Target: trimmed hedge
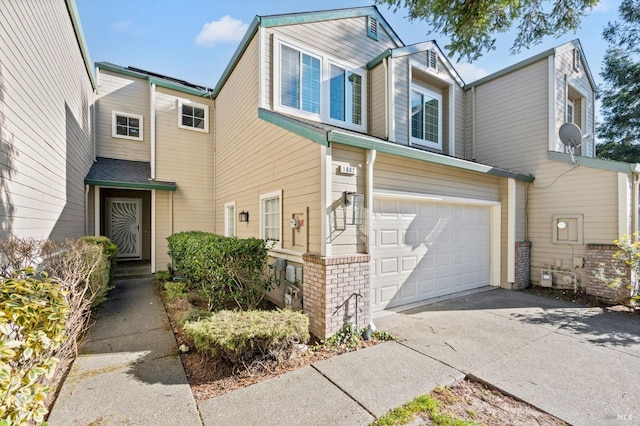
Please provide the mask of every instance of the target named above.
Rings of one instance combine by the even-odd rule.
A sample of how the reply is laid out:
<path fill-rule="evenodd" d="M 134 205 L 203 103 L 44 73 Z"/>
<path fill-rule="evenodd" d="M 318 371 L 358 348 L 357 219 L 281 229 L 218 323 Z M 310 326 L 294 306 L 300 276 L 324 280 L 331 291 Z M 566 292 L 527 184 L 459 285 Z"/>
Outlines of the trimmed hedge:
<path fill-rule="evenodd" d="M 268 257 L 266 241 L 254 238 L 240 239 L 197 231 L 176 233 L 168 237 L 169 255 L 173 258 L 174 265 L 184 279 L 199 288 L 201 296 L 207 303 L 209 310 L 214 310 L 235 307 L 244 310 L 254 309 L 262 301 L 265 291 L 270 288 L 271 282 L 267 263 Z"/>
<path fill-rule="evenodd" d="M 219 356 L 234 363 L 238 363 L 248 361 L 258 356 L 265 356 L 280 360 L 288 356 L 295 348 L 295 344 L 306 343 L 309 339 L 309 319 L 304 313 L 287 310 L 279 311 L 221 311 L 196 321 L 187 321 L 184 325 L 184 334 L 193 340 L 196 348 L 201 353 L 211 356 Z"/>

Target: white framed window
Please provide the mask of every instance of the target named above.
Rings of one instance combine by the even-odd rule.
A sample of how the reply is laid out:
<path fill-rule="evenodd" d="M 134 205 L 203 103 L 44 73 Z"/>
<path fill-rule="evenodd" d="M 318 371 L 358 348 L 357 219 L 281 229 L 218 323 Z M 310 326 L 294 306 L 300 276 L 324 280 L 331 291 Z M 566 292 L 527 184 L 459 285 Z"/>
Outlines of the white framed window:
<path fill-rule="evenodd" d="M 364 79 L 362 74 L 353 71 L 334 63 L 329 62 L 328 67 L 329 82 L 327 86 L 328 92 L 327 97 L 329 101 L 328 106 L 328 118 L 332 121 L 338 122 L 342 125 L 353 126 L 359 129 L 363 124 L 363 83 Z"/>
<path fill-rule="evenodd" d="M 207 105 L 200 104 L 195 102 L 179 101 L 178 110 L 178 127 L 180 128 L 203 132 L 208 133 L 209 113 L 209 109 Z"/>
<path fill-rule="evenodd" d="M 112 137 L 132 140 L 143 141 L 143 116 L 134 114 L 112 111 Z"/>
<path fill-rule="evenodd" d="M 225 212 L 224 216 L 225 224 L 225 236 L 230 237 L 236 237 L 236 207 L 235 202 L 229 202 L 224 205 L 224 210 Z"/>
<path fill-rule="evenodd" d="M 571 99 L 567 101 L 566 110 L 566 122 L 569 123 L 574 123 L 575 118 L 574 117 L 574 103 Z"/>
<path fill-rule="evenodd" d="M 274 77 L 273 81 L 274 109 L 286 113 L 321 122 L 330 122 L 342 127 L 363 131 L 366 125 L 366 70 L 336 60 L 321 53 L 304 48 L 280 37 L 274 36 Z"/>
<path fill-rule="evenodd" d="M 260 195 L 260 222 L 261 238 L 268 241 L 272 242 L 274 248 L 281 248 L 282 236 L 282 190 L 272 192 Z"/>
<path fill-rule="evenodd" d="M 443 103 L 442 94 L 415 84 L 413 84 L 411 89 L 410 100 L 411 143 L 431 148 L 442 149 L 442 115 Z"/>

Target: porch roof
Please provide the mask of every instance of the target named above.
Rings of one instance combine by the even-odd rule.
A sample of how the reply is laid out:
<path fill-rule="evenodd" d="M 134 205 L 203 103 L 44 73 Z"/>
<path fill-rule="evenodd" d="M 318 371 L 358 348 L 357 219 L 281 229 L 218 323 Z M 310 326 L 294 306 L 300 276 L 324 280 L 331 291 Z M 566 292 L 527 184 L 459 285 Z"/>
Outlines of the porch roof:
<path fill-rule="evenodd" d="M 169 181 L 151 180 L 151 170 L 149 162 L 134 161 L 97 157 L 95 163 L 93 164 L 84 181 L 86 185 L 90 185 L 106 187 L 137 189 L 152 189 L 176 191 L 176 183 Z"/>

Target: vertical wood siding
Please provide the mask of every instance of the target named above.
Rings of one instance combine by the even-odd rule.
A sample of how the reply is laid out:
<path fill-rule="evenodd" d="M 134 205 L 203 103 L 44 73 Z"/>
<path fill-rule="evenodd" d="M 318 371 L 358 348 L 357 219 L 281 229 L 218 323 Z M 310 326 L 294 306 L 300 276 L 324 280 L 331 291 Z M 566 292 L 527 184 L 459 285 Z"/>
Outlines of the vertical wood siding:
<path fill-rule="evenodd" d="M 6 0 L 0 8 L 0 237 L 14 234 L 22 237 L 51 238 L 57 239 L 78 237 L 84 234 L 85 198 L 83 181 L 93 162 L 91 106 L 94 99 L 92 86 L 65 2 L 52 0 L 30 1 Z"/>

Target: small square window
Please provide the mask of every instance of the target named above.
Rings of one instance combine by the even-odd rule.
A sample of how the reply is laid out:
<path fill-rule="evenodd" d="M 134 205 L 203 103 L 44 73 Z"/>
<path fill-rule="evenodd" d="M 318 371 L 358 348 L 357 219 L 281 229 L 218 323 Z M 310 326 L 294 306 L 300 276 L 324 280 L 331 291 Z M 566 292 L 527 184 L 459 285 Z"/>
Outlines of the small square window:
<path fill-rule="evenodd" d="M 193 130 L 203 132 L 208 132 L 208 106 L 196 103 L 179 102 L 179 108 L 178 127 L 185 129 Z"/>
<path fill-rule="evenodd" d="M 136 140 L 143 141 L 143 116 L 113 111 L 112 114 L 112 137 L 117 138 Z"/>

